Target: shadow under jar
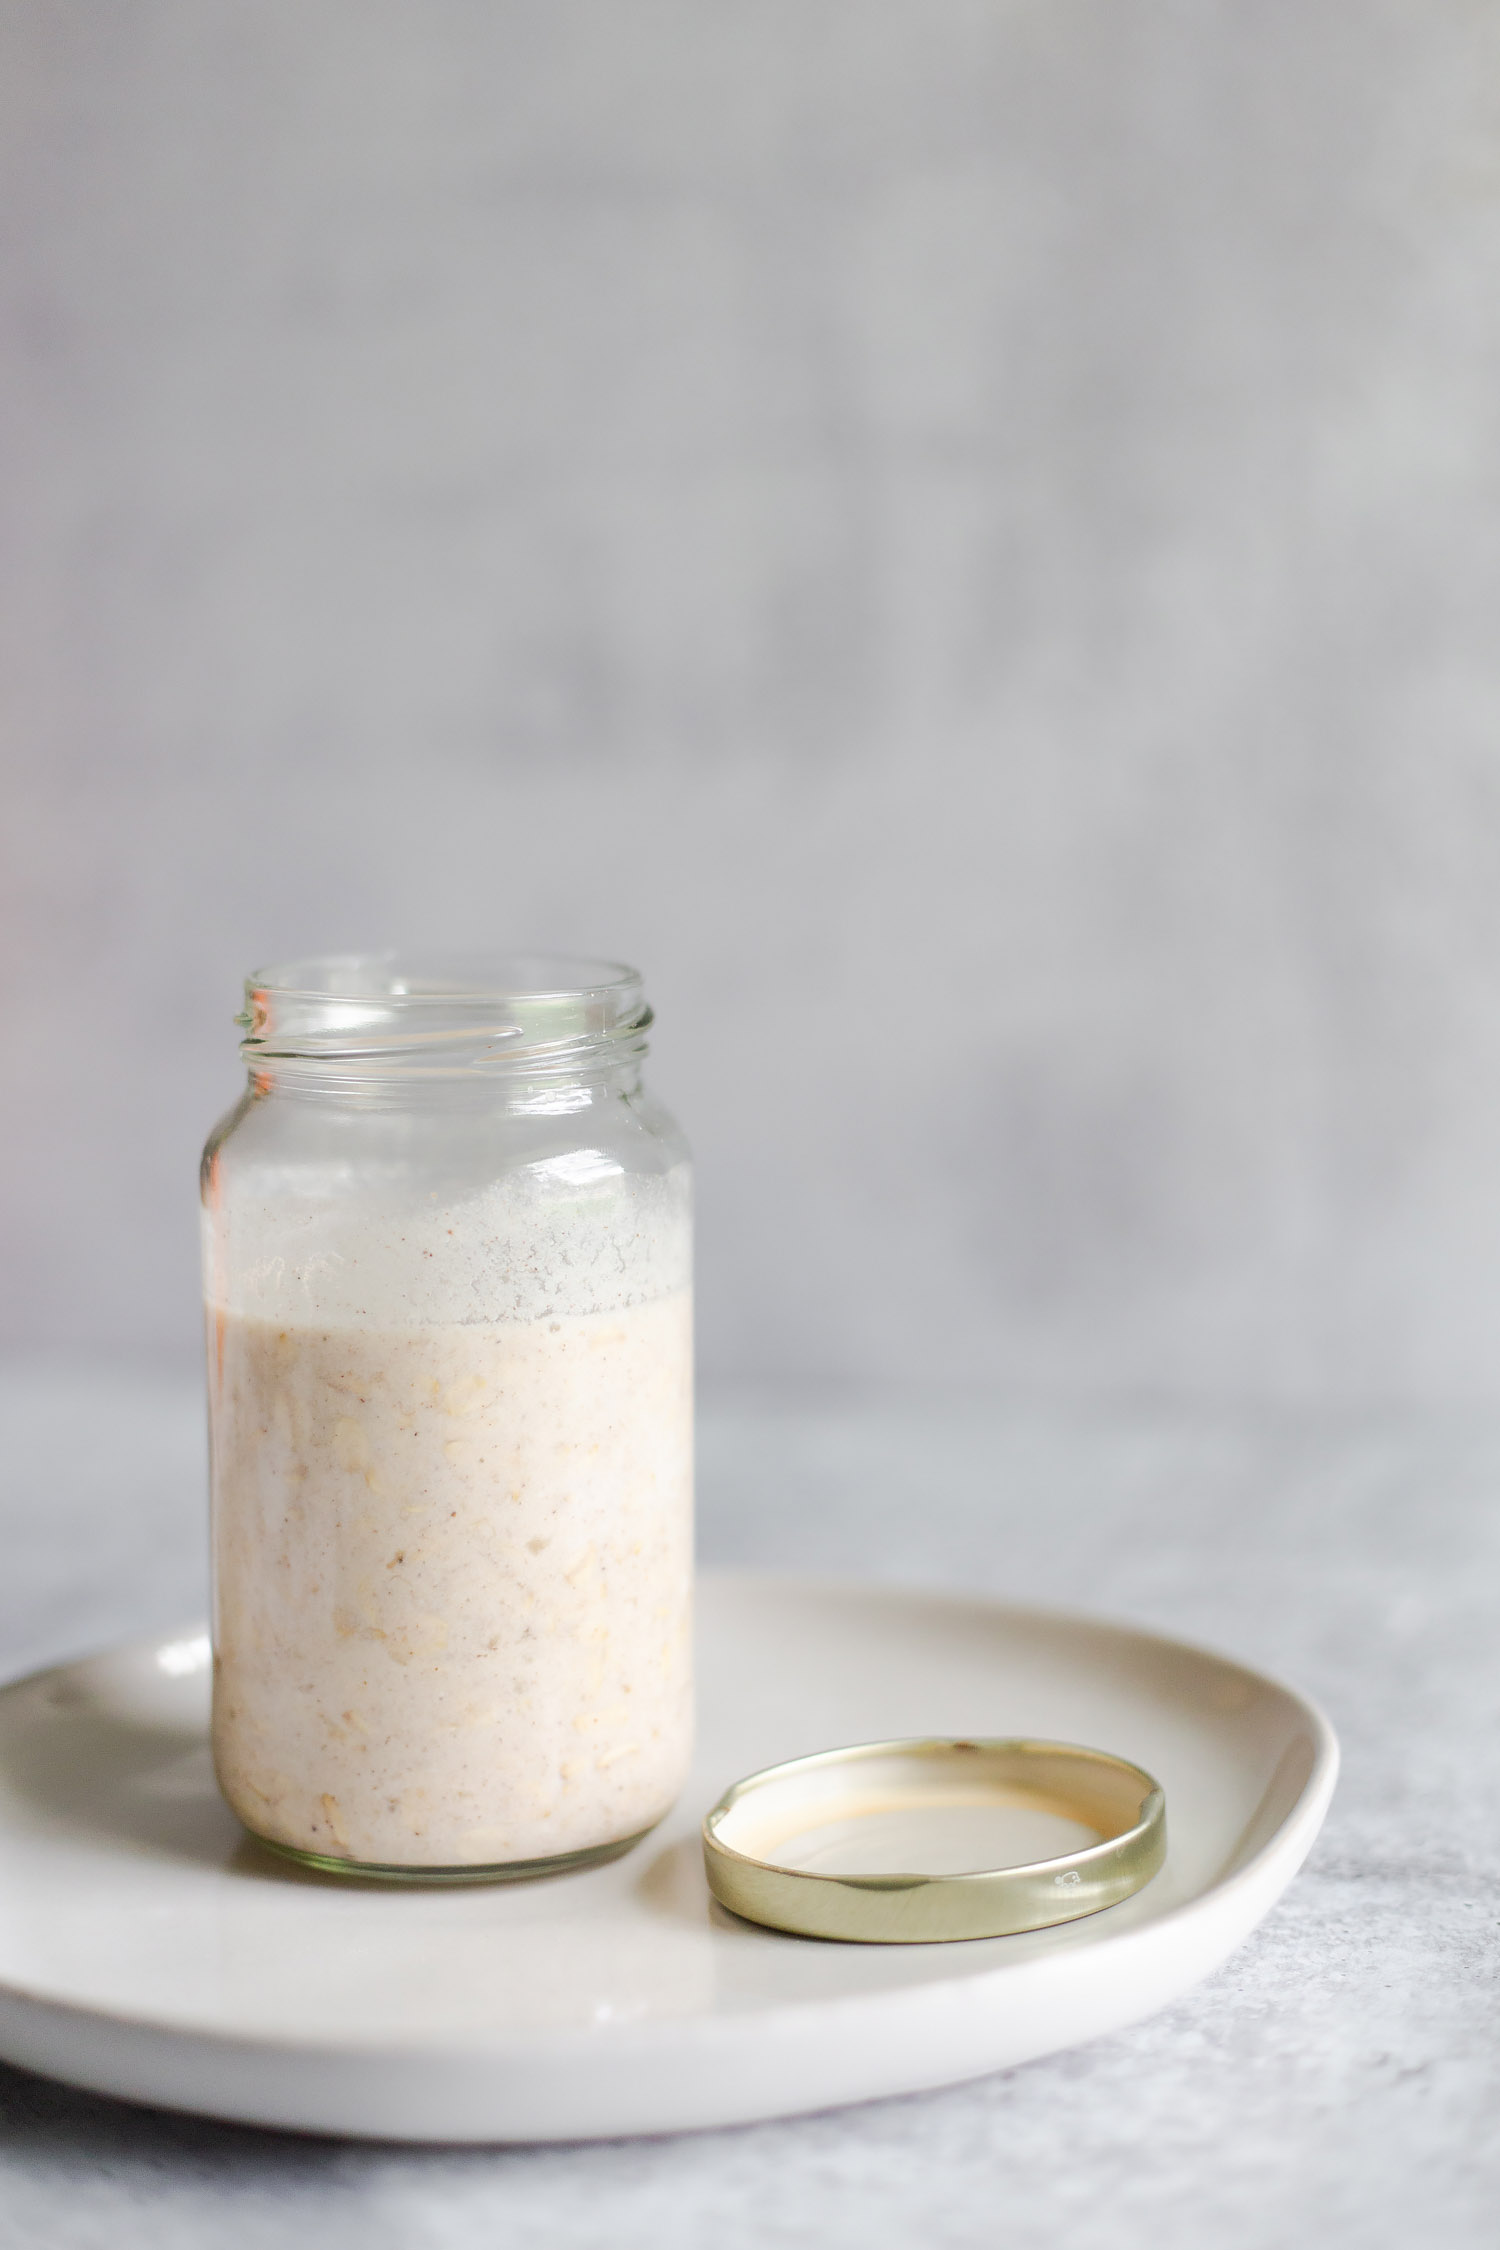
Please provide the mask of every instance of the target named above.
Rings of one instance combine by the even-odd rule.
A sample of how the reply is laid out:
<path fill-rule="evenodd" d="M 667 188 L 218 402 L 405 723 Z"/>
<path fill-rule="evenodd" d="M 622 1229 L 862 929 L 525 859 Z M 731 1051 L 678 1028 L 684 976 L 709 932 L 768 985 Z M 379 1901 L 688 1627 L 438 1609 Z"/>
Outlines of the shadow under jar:
<path fill-rule="evenodd" d="M 246 983 L 247 1094 L 209 1138 L 202 1170 L 214 1560 L 214 1753 L 221 1789 L 246 1828 L 272 1847 L 328 1871 L 419 1880 L 484 1880 L 587 1864 L 624 1849 L 666 1813 L 685 1778 L 691 1746 L 692 1411 L 690 1164 L 679 1130 L 640 1085 L 649 1013 L 637 973 L 615 964 L 559 959 L 411 959 L 383 955 L 304 959 L 258 973 Z"/>

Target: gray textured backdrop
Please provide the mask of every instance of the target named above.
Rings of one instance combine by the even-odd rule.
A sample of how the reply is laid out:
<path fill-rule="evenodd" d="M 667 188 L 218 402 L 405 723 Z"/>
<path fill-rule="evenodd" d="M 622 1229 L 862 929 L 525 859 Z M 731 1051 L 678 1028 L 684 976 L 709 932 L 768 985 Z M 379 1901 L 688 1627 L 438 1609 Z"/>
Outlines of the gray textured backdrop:
<path fill-rule="evenodd" d="M 1500 1396 L 1500 8 L 1467 0 L 732 0 L 120 0 L 9 0 L 0 18 L 5 293 L 4 466 L 6 1316 L 13 1342 L 195 1353 L 194 1163 L 203 1128 L 233 1094 L 235 980 L 252 959 L 324 944 L 529 940 L 625 953 L 648 969 L 662 1018 L 656 1075 L 701 1153 L 704 1368 L 717 1383 L 1005 1387 L 1020 1393 Z"/>

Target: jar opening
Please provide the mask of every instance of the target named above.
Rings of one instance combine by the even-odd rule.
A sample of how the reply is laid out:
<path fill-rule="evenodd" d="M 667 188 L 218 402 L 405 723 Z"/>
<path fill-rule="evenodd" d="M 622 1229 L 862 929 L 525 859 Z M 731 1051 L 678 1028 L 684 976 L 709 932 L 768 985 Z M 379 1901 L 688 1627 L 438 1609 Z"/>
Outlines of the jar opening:
<path fill-rule="evenodd" d="M 651 1018 L 639 972 L 622 963 L 557 955 L 407 954 L 392 952 L 305 957 L 254 971 L 246 981 L 242 1050 L 250 1066 L 301 1061 L 356 1070 L 432 1074 L 515 1068 L 562 1070 L 641 1054 Z"/>

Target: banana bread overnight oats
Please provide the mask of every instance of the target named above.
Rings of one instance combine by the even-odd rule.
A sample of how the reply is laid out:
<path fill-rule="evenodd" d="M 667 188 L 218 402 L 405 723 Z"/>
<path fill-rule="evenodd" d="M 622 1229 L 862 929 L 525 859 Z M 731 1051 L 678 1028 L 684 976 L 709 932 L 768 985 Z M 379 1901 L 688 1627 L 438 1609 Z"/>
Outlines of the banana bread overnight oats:
<path fill-rule="evenodd" d="M 222 1789 L 247 1827 L 276 1846 L 344 1869 L 477 1877 L 605 1856 L 658 1821 L 682 1785 L 691 1744 L 691 1344 L 689 1169 L 681 1138 L 638 1081 L 647 1011 L 633 972 L 571 961 L 420 963 L 363 959 L 296 963 L 251 980 L 248 1094 L 209 1142 L 204 1169 L 215 1578 L 214 1748 Z"/>

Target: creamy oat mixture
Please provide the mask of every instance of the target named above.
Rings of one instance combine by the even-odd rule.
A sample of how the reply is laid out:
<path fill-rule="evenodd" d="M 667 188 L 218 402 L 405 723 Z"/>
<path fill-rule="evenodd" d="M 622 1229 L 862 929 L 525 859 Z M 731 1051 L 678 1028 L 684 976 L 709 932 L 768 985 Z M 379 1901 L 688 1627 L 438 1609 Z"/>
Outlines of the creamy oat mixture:
<path fill-rule="evenodd" d="M 645 1254 L 614 1259 L 616 1306 L 601 1310 L 536 1310 L 536 1288 L 511 1294 L 516 1318 L 385 1320 L 373 1297 L 411 1301 L 416 1287 L 351 1292 L 346 1258 L 341 1318 L 313 1318 L 295 1262 L 279 1259 L 257 1308 L 210 1303 L 215 1592 L 215 1755 L 224 1794 L 252 1831 L 311 1852 L 388 1865 L 455 1866 L 543 1859 L 634 1835 L 663 1815 L 683 1783 L 691 1737 L 691 1310 L 685 1287 L 642 1295 L 684 1264 L 679 1239 L 658 1226 Z M 545 1276 L 534 1238 L 523 1267 Z"/>

